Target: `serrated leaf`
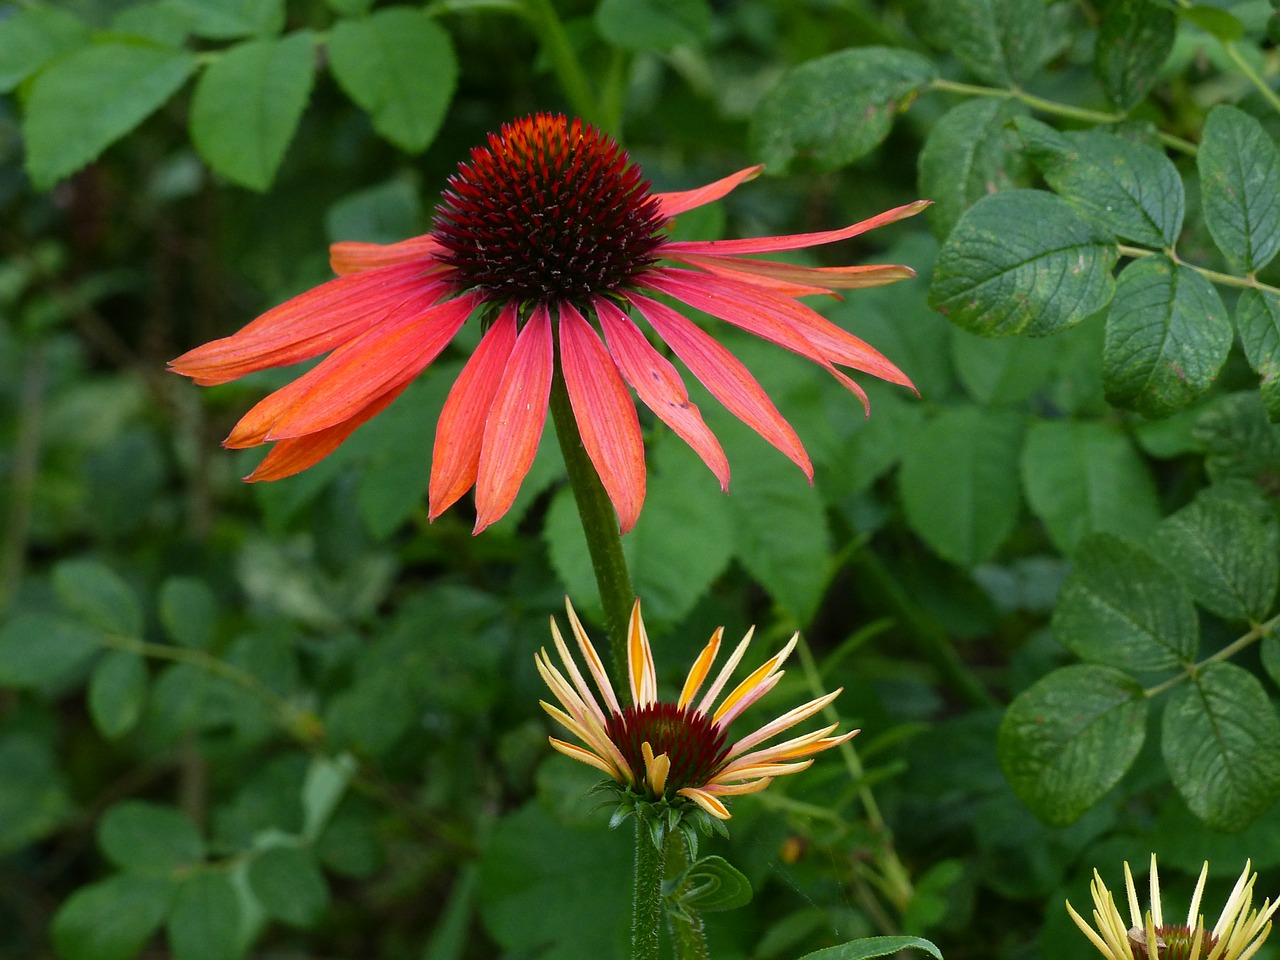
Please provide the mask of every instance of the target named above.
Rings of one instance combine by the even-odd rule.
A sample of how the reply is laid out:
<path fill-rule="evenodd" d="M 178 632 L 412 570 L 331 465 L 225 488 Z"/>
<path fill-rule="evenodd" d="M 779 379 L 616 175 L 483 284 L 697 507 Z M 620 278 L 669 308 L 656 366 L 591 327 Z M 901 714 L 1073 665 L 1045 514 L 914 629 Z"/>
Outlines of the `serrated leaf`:
<path fill-rule="evenodd" d="M 188 876 L 178 889 L 167 925 L 169 943 L 175 960 L 238 960 L 241 954 L 239 943 L 241 916 L 239 899 L 228 872 L 224 870 L 202 870 Z"/>
<path fill-rule="evenodd" d="M 937 946 L 930 941 L 919 937 L 898 935 L 860 938 L 807 954 L 799 960 L 871 960 L 875 958 L 893 955 L 903 950 L 914 949 L 924 951 L 939 960 L 943 960 L 943 955 Z"/>
<path fill-rule="evenodd" d="M 281 39 L 245 41 L 227 50 L 204 72 L 196 86 L 191 105 L 190 136 L 199 153 L 214 171 L 238 185 L 261 191 L 270 186 L 307 105 L 315 73 L 315 36 L 304 29 Z"/>
<path fill-rule="evenodd" d="M 55 59 L 86 44 L 89 39 L 89 28 L 73 15 L 65 11 L 49 7 L 28 7 L 0 22 L 0 93 L 7 93 L 27 78 Z"/>
<path fill-rule="evenodd" d="M 323 875 L 312 852 L 308 849 L 291 846 L 276 846 L 264 850 L 251 860 L 248 869 L 249 882 L 255 897 L 268 914 L 292 926 L 305 928 L 315 923 L 322 915 L 329 902 L 329 892 Z"/>
<path fill-rule="evenodd" d="M 53 571 L 53 583 L 60 601 L 66 609 L 104 632 L 136 637 L 141 633 L 142 615 L 138 601 L 132 589 L 106 565 L 93 560 L 69 560 L 58 564 Z"/>
<path fill-rule="evenodd" d="M 40 73 L 32 82 L 23 128 L 27 144 L 26 168 L 35 186 L 43 190 L 97 158 L 106 147 L 132 130 L 182 86 L 197 66 L 195 56 L 185 51 L 143 45 L 109 42 L 70 53 Z"/>
<path fill-rule="evenodd" d="M 1213 829 L 1233 831 L 1246 827 L 1280 798 L 1280 720 L 1261 682 L 1249 672 L 1231 663 L 1214 662 L 1198 670 L 1189 681 L 1175 688 L 1165 709 L 1162 732 L 1162 751 L 1174 785 L 1193 813 Z"/>
<path fill-rule="evenodd" d="M 1075 568 L 1061 587 L 1051 626 L 1057 640 L 1083 659 L 1131 672 L 1169 671 L 1184 668 L 1194 660 L 1198 646 L 1198 620 L 1189 594 L 1177 578 L 1149 554 L 1109 534 L 1094 534 L 1081 542 L 1075 556 Z"/>
<path fill-rule="evenodd" d="M 1230 350 L 1234 334 L 1226 310 L 1212 284 L 1195 270 L 1160 255 L 1135 260 L 1121 272 L 1108 314 L 1103 352 L 1104 389 L 1109 402 L 1153 418 L 1164 417 L 1189 405 L 1211 388 Z"/>
<path fill-rule="evenodd" d="M 932 81 L 937 71 L 931 60 L 911 51 L 882 47 L 857 47 L 806 62 L 789 71 L 763 98 L 753 117 L 751 134 L 752 150 L 774 174 L 784 173 L 799 158 L 821 170 L 836 170 L 868 154 L 884 140 L 900 107 Z"/>
<path fill-rule="evenodd" d="M 106 858 L 120 868 L 129 871 L 168 875 L 181 868 L 198 864 L 205 855 L 204 841 L 190 820 L 174 807 L 139 801 L 125 801 L 111 807 L 102 817 L 98 825 L 98 844 Z"/>
<path fill-rule="evenodd" d="M 1052 189 L 1068 198 L 1123 239 L 1157 247 L 1172 247 L 1179 236 L 1185 212 L 1185 195 L 1179 173 L 1167 156 L 1154 148 L 1101 131 L 1063 134 L 1033 118 L 1021 117 L 1014 122 L 1032 157 Z"/>
<path fill-rule="evenodd" d="M 1193 502 L 1162 521 L 1155 542 L 1164 563 L 1181 576 L 1197 603 L 1227 620 L 1261 622 L 1270 611 L 1280 579 L 1280 526 L 1270 505 L 1254 486 L 1240 482 L 1216 485 L 1201 491 Z"/>
<path fill-rule="evenodd" d="M 1038 70 L 1045 43 L 1045 5 L 1039 0 L 952 0 L 936 8 L 942 19 L 940 28 L 946 32 L 949 51 L 975 75 L 987 83 L 1002 86 L 1022 84 Z"/>
<path fill-rule="evenodd" d="M 706 39 L 711 29 L 711 11 L 705 0 L 601 0 L 593 19 L 600 36 L 617 48 L 634 51 L 666 51 L 676 46 L 699 43 Z"/>
<path fill-rule="evenodd" d="M 1147 705 L 1141 684 L 1118 670 L 1092 665 L 1075 665 L 1052 672 L 1014 699 L 1000 725 L 997 743 L 1000 765 L 1016 795 L 1041 819 L 1054 826 L 1064 826 L 1078 819 L 1118 782 L 1130 766 L 1145 741 Z"/>
<path fill-rule="evenodd" d="M 164 878 L 134 874 L 121 874 L 76 890 L 59 908 L 52 922 L 52 938 L 58 954 L 64 960 L 131 960 L 139 953 L 162 923 L 169 909 L 173 893 L 173 885 Z"/>
<path fill-rule="evenodd" d="M 342 20 L 331 30 L 329 51 L 331 66 L 340 86 L 355 103 L 370 114 L 375 131 L 407 152 L 422 152 L 435 138 L 451 100 L 457 79 L 458 67 L 450 36 L 424 11 L 398 6 L 377 11 L 367 18 Z"/>
<path fill-rule="evenodd" d="M 945 411 L 916 433 L 905 453 L 900 467 L 900 486 L 908 525 L 941 556 L 963 566 L 972 566 L 990 558 L 1013 529 L 1020 511 L 1020 494 L 1016 468 L 1023 434 L 1022 420 L 1015 415 L 966 407 Z"/>
<path fill-rule="evenodd" d="M 1158 72 L 1172 50 L 1177 30 L 1177 18 L 1173 10 L 1150 0 L 1107 0 L 1100 8 L 1101 19 L 1095 44 L 1094 70 L 1113 103 L 1121 110 L 1128 110 L 1143 99 L 1156 81 Z"/>
<path fill-rule="evenodd" d="M 1027 165 L 1017 137 L 1007 126 L 1023 109 L 1016 101 L 1005 99 L 973 99 L 954 107 L 933 124 L 918 158 L 919 192 L 935 201 L 926 214 L 936 235 L 945 239 L 966 209 L 982 197 L 1022 182 Z"/>
<path fill-rule="evenodd" d="M 985 197 L 966 212 L 941 249 L 929 295 L 930 305 L 962 328 L 989 338 L 1024 333 L 1042 335 L 1070 327 L 1106 306 L 1115 290 L 1111 271 L 1118 257 L 1113 234 L 1081 216 L 1066 200 L 1044 191 L 1012 190 Z"/>
<path fill-rule="evenodd" d="M 1261 269 L 1280 251 L 1280 150 L 1257 119 L 1232 106 L 1220 104 L 1208 113 L 1197 158 L 1205 221 L 1216 244 L 1230 262 L 1251 272 Z"/>
<path fill-rule="evenodd" d="M 1041 421 L 1031 428 L 1021 457 L 1021 470 L 1028 503 L 1044 524 L 1055 547 L 1070 555 L 1085 535 L 1102 531 L 1135 540 L 1143 539 L 1161 519 L 1156 489 L 1149 471 L 1122 430 L 1101 422 Z"/>
<path fill-rule="evenodd" d="M 1251 367 L 1259 374 L 1261 396 L 1271 422 L 1280 422 L 1280 298 L 1273 291 L 1247 287 L 1239 296 L 1235 310 L 1235 324 Z"/>
<path fill-rule="evenodd" d="M 140 718 L 147 694 L 147 673 L 144 658 L 132 652 L 117 650 L 108 653 L 96 666 L 90 679 L 88 694 L 88 703 L 90 714 L 99 731 L 108 739 L 119 738 L 133 728 Z"/>
<path fill-rule="evenodd" d="M 159 593 L 159 613 L 161 622 L 170 640 L 179 645 L 195 649 L 208 649 L 213 642 L 217 613 L 217 601 L 211 588 L 202 580 L 192 577 L 177 576 L 166 579 L 161 586 Z"/>
<path fill-rule="evenodd" d="M 86 664 L 100 648 L 99 632 L 80 622 L 50 613 L 18 614 L 0 626 L 0 686 L 23 687 L 36 687 L 61 680 Z"/>
<path fill-rule="evenodd" d="M 275 35 L 283 30 L 285 23 L 285 0 L 168 0 L 169 4 L 189 17 L 194 35 L 210 39 L 227 40 L 253 36 Z"/>

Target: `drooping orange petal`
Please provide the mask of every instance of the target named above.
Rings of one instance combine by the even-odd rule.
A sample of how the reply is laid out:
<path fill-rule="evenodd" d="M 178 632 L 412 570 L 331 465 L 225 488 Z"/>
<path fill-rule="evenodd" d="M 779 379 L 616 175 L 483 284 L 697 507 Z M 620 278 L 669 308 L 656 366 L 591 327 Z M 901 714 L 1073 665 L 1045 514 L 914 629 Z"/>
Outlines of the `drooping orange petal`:
<path fill-rule="evenodd" d="M 920 200 L 890 210 L 839 230 L 769 237 L 706 241 L 674 241 L 664 247 L 663 254 L 745 254 L 764 253 L 806 248 L 847 239 L 884 225 L 890 224 L 915 215 L 929 206 L 932 201 Z"/>
<path fill-rule="evenodd" d="M 546 419 L 554 358 L 550 316 L 546 306 L 539 304 L 517 337 L 485 425 L 476 488 L 477 519 L 473 533 L 477 534 L 504 515 L 511 505 L 536 453 Z"/>
<path fill-rule="evenodd" d="M 565 383 L 583 444 L 618 515 L 622 534 L 629 532 L 639 517 L 646 490 L 644 447 L 635 406 L 611 356 L 580 312 L 570 304 L 561 304 L 559 312 L 560 357 Z"/>
<path fill-rule="evenodd" d="M 440 296 L 447 289 L 437 280 L 425 277 L 417 264 L 401 264 L 327 282 L 268 311 L 234 334 L 193 349 L 171 362 L 168 368 L 203 385 L 220 384 L 260 370 L 291 364 L 315 357 L 353 339 L 386 317 L 407 299 L 415 295 Z"/>
<path fill-rule="evenodd" d="M 279 480 L 307 469 L 331 453 L 347 439 L 357 428 L 382 411 L 409 386 L 407 380 L 377 398 L 357 414 L 343 422 L 321 431 L 298 438 L 282 440 L 275 444 L 266 458 L 244 479 L 249 482 Z"/>
<path fill-rule="evenodd" d="M 427 234 L 391 244 L 383 244 L 348 241 L 333 243 L 330 247 L 330 264 L 335 274 L 342 276 L 380 267 L 407 262 L 424 260 L 442 248 L 433 235 Z M 443 264 L 434 265 L 436 269 L 446 269 Z"/>
<path fill-rule="evenodd" d="M 478 471 L 484 426 L 516 339 L 516 304 L 507 304 L 466 363 L 451 389 L 438 421 L 433 451 L 429 492 L 429 519 L 434 520 L 475 484 Z"/>
<path fill-rule="evenodd" d="M 798 437 L 759 384 L 740 361 L 729 351 L 690 321 L 671 308 L 632 292 L 628 297 L 688 368 L 727 409 L 798 465 L 812 484 L 813 467 Z"/>
<path fill-rule="evenodd" d="M 721 446 L 702 418 L 698 407 L 690 401 L 686 388 L 676 368 L 652 346 L 623 310 L 607 298 L 597 297 L 593 302 L 608 344 L 609 351 L 623 376 L 644 403 L 700 456 L 718 479 L 722 491 L 727 491 L 730 475 L 728 460 Z"/>
<path fill-rule="evenodd" d="M 881 286 L 916 276 L 914 269 L 904 265 L 881 264 L 829 267 L 808 267 L 774 261 L 759 260 L 742 257 L 691 255 L 686 254 L 671 258 L 716 274 L 734 276 L 746 282 L 755 282 L 790 296 L 805 295 L 812 290 L 832 291 L 839 289 L 857 289 Z M 788 291 L 799 288 L 806 293 L 792 293 Z"/>
<path fill-rule="evenodd" d="M 742 183 L 755 179 L 765 169 L 763 164 L 750 167 L 702 187 L 690 190 L 655 194 L 659 202 L 661 213 L 668 218 L 722 198 Z"/>
<path fill-rule="evenodd" d="M 477 302 L 480 296 L 473 294 L 427 307 L 419 297 L 405 304 L 394 315 L 338 349 L 298 380 L 267 398 L 241 420 L 227 445 L 243 444 L 245 431 L 257 434 L 265 424 L 267 440 L 282 440 L 317 432 L 348 419 L 388 389 L 412 379 L 430 364 L 453 338 Z"/>

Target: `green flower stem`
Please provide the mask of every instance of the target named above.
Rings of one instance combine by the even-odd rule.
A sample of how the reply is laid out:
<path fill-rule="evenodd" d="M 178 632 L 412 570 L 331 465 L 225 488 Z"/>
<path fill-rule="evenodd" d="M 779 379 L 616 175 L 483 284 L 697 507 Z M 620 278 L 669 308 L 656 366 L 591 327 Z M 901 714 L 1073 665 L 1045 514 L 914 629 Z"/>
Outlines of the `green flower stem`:
<path fill-rule="evenodd" d="M 568 38 L 567 34 L 551 0 L 525 0 L 526 7 L 538 31 L 545 52 L 551 64 L 560 85 L 574 112 L 580 117 L 606 129 L 592 86 Z"/>
<path fill-rule="evenodd" d="M 660 847 L 653 842 L 648 820 L 642 813 L 635 816 L 636 838 L 633 909 L 631 937 L 631 960 L 658 960 L 660 927 L 662 914 L 662 882 L 664 874 L 665 846 Z"/>
<path fill-rule="evenodd" d="M 616 681 L 622 682 L 626 676 L 626 641 L 628 624 L 635 598 L 622 546 L 617 516 L 610 500 L 583 445 L 562 374 L 557 363 L 551 390 L 550 407 L 569 479 L 580 515 L 602 602 L 606 629 L 610 637 Z"/>
<path fill-rule="evenodd" d="M 982 86 L 938 78 L 931 82 L 931 90 L 971 96 L 1017 100 L 1032 109 L 1040 112 L 1094 124 L 1116 124 L 1129 118 L 1125 113 L 1096 111 L 1042 98 L 1016 87 L 1004 88 Z M 1157 136 L 1161 143 L 1170 148 L 1192 156 L 1196 155 L 1197 149 L 1195 144 L 1171 134 L 1158 132 Z"/>
<path fill-rule="evenodd" d="M 686 906 L 682 915 L 673 911 L 667 913 L 677 960 L 710 960 L 704 923 L 700 915 Z M 684 836 L 679 830 L 669 830 L 666 839 L 666 874 L 669 884 L 687 870 L 691 863 L 688 846 Z M 687 880 L 670 893 L 677 898 L 686 892 Z"/>

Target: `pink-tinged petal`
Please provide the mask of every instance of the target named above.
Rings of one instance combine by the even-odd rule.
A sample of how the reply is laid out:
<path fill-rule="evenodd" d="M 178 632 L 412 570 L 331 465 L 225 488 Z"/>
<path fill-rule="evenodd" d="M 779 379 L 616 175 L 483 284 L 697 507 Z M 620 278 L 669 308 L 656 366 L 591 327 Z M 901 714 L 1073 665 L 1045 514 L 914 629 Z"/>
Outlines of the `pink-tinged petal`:
<path fill-rule="evenodd" d="M 772 237 L 737 239 L 710 241 L 674 241 L 664 246 L 663 255 L 707 254 L 712 255 L 765 253 L 804 248 L 840 241 L 913 216 L 927 208 L 932 201 L 920 200 L 887 211 L 855 224 L 837 230 Z"/>
<path fill-rule="evenodd" d="M 625 534 L 633 528 L 642 508 L 646 486 L 644 447 L 637 413 L 629 392 L 610 354 L 580 312 L 573 305 L 561 304 L 559 315 L 560 359 L 565 383 L 583 445 L 618 515 L 621 533 Z"/>
<path fill-rule="evenodd" d="M 692 322 L 669 307 L 632 292 L 628 298 L 641 312 L 661 337 L 693 373 L 726 408 L 799 466 L 812 484 L 813 467 L 797 435 L 778 411 L 763 389 L 736 357 Z"/>
<path fill-rule="evenodd" d="M 737 796 L 753 794 L 763 791 L 772 783 L 772 778 L 764 778 L 744 783 L 724 784 L 714 783 L 707 785 L 704 789 L 707 794 L 715 797 L 724 796 Z"/>
<path fill-rule="evenodd" d="M 654 194 L 659 202 L 661 213 L 668 218 L 722 198 L 738 186 L 759 176 L 764 169 L 764 165 L 757 165 L 745 169 L 707 185 L 692 190 Z"/>
<path fill-rule="evenodd" d="M 602 660 L 590 640 L 567 595 L 564 602 L 573 633 L 598 689 L 605 700 L 606 705 L 614 716 L 622 715 L 623 711 L 612 686 Z M 559 636 L 559 632 L 553 621 L 552 632 L 562 658 L 581 689 L 587 689 L 568 651 Z"/>
<path fill-rule="evenodd" d="M 644 403 L 700 456 L 718 479 L 722 491 L 727 490 L 730 474 L 728 461 L 721 446 L 702 418 L 697 406 L 691 402 L 679 373 L 667 359 L 657 352 L 622 309 L 606 298 L 594 298 L 593 304 L 605 335 L 609 351 L 623 376 Z"/>
<path fill-rule="evenodd" d="M 881 286 L 917 276 L 913 269 L 905 265 L 879 264 L 835 267 L 807 267 L 773 261 L 724 256 L 680 255 L 671 258 L 719 275 L 735 276 L 743 281 L 768 287 L 788 296 L 807 295 L 812 291 L 825 292 L 840 289 L 859 289 Z M 803 291 L 793 294 L 792 289 Z"/>
<path fill-rule="evenodd" d="M 686 787 L 677 791 L 677 795 L 685 797 L 691 800 L 710 814 L 722 820 L 730 819 L 731 815 L 726 806 L 712 795 L 703 789 Z"/>
<path fill-rule="evenodd" d="M 417 297 L 401 306 L 396 313 L 354 340 L 336 349 L 321 363 L 288 386 L 272 394 L 245 415 L 226 442 L 228 446 L 239 446 L 260 435 L 265 426 L 265 440 L 289 439 L 320 431 L 350 418 L 383 393 L 412 379 L 432 362 L 456 334 L 479 299 L 476 295 L 469 295 L 429 307 L 425 298 Z"/>
<path fill-rule="evenodd" d="M 482 339 L 451 388 L 438 421 L 433 451 L 429 493 L 429 519 L 434 520 L 474 485 L 478 474 L 484 425 L 515 343 L 517 306 L 508 303 Z"/>
<path fill-rule="evenodd" d="M 789 642 L 783 649 L 768 660 L 745 680 L 727 697 L 714 714 L 713 719 L 722 726 L 726 726 L 773 687 L 782 674 L 780 668 L 798 643 L 799 633 L 793 635 Z"/>
<path fill-rule="evenodd" d="M 385 318 L 409 298 L 427 293 L 435 298 L 447 291 L 439 281 L 424 277 L 420 265 L 404 264 L 331 280 L 268 311 L 231 336 L 216 340 L 183 354 L 168 365 L 172 371 L 192 378 L 200 385 L 216 385 L 257 371 L 298 362 L 320 355 L 355 338 Z"/>
<path fill-rule="evenodd" d="M 589 751 L 550 736 L 548 739 L 551 746 L 559 752 L 571 758 L 587 764 L 599 770 L 612 779 L 620 781 L 625 781 L 634 785 L 634 779 L 613 768 L 611 764 Z"/>
<path fill-rule="evenodd" d="M 909 378 L 880 352 L 800 302 L 756 288 L 732 277 L 709 278 L 690 271 L 665 268 L 650 272 L 646 279 L 648 284 L 696 307 L 811 359 L 816 358 L 793 345 L 794 339 L 779 331 L 779 323 L 783 324 L 801 338 L 800 342 L 828 361 L 868 373 L 886 381 L 914 388 Z"/>
<path fill-rule="evenodd" d="M 391 244 L 381 244 L 349 241 L 335 243 L 330 246 L 330 265 L 335 274 L 341 276 L 401 263 L 425 260 L 442 248 L 434 236 L 427 234 Z M 424 264 L 435 269 L 448 269 L 444 264 Z"/>
<path fill-rule="evenodd" d="M 824 709 L 839 696 L 843 688 L 839 689 L 791 710 L 735 743 L 730 749 L 728 756 L 732 758 L 737 756 L 783 731 L 800 723 Z"/>
<path fill-rule="evenodd" d="M 697 713 L 707 714 L 720 692 L 726 684 L 747 650 L 754 635 L 754 625 L 746 633 L 743 638 L 735 648 L 699 704 L 697 709 Z"/>
<path fill-rule="evenodd" d="M 519 333 L 485 425 L 476 488 L 477 519 L 473 533 L 477 534 L 503 516 L 510 507 L 534 459 L 546 419 L 554 359 L 550 316 L 545 305 L 539 305 Z"/>
<path fill-rule="evenodd" d="M 361 411 L 347 420 L 324 430 L 298 438 L 279 441 L 274 445 L 266 458 L 244 479 L 249 482 L 278 480 L 293 475 L 310 467 L 331 453 L 347 439 L 357 428 L 386 408 L 409 385 L 408 380 L 373 401 Z"/>

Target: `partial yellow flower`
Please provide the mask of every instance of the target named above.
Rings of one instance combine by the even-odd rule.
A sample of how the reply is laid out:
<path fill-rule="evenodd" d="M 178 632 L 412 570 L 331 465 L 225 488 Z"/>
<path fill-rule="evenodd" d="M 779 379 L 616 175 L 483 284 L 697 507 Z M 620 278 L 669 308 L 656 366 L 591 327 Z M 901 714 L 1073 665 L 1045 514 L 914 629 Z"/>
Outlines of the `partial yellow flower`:
<path fill-rule="evenodd" d="M 1113 960 L 1249 960 L 1264 943 L 1271 929 L 1270 919 L 1280 904 L 1265 899 L 1260 908 L 1251 910 L 1253 889 L 1257 875 L 1251 872 L 1251 864 L 1248 860 L 1212 930 L 1206 929 L 1204 917 L 1198 911 L 1208 872 L 1208 862 L 1204 864 L 1191 900 L 1185 923 L 1164 923 L 1156 859 L 1153 853 L 1149 873 L 1150 908 L 1144 916 L 1140 911 L 1133 879 L 1127 861 L 1124 866 L 1130 923 L 1126 928 L 1112 895 L 1095 869 L 1091 892 L 1095 906 L 1093 928 L 1067 903 L 1067 910 L 1077 925 L 1104 956 Z"/>
<path fill-rule="evenodd" d="M 631 703 L 622 707 L 600 659 L 567 597 L 566 612 L 579 649 L 601 698 L 597 701 L 552 617 L 551 631 L 564 671 L 554 665 L 545 647 L 535 657 L 539 672 L 561 706 L 542 701 L 542 707 L 583 745 L 578 745 L 552 737 L 548 740 L 557 751 L 593 767 L 648 801 L 688 799 L 714 817 L 724 820 L 731 816 L 721 797 L 760 792 L 776 777 L 802 771 L 812 764 L 812 756 L 850 740 L 859 730 L 835 736 L 836 723 L 771 746 L 760 745 L 818 713 L 838 696 L 842 688 L 798 707 L 729 745 L 726 732 L 733 720 L 772 689 L 783 675 L 781 667 L 798 642 L 798 634 L 778 653 L 753 672 L 716 705 L 716 701 L 748 648 L 754 628 L 746 633 L 701 699 L 697 698 L 719 652 L 724 628 L 718 628 L 691 668 L 677 702 L 659 700 L 653 657 L 637 599 L 628 626 L 628 667 Z"/>

